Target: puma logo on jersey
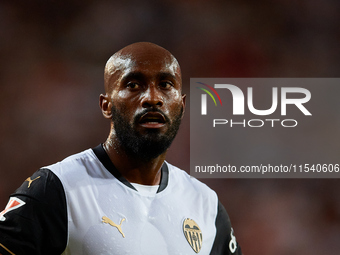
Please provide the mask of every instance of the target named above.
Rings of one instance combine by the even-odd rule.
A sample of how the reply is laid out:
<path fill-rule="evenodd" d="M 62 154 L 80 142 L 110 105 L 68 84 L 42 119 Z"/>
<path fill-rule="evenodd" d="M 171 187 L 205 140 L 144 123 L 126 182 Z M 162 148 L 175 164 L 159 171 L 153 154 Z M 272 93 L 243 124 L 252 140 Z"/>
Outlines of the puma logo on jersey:
<path fill-rule="evenodd" d="M 6 218 L 4 216 L 7 212 L 11 211 L 20 207 L 26 204 L 25 203 L 25 202 L 20 199 L 15 197 L 11 197 L 6 207 L 0 214 L 0 221 L 5 221 Z"/>
<path fill-rule="evenodd" d="M 123 232 L 122 231 L 121 226 L 123 221 L 125 221 L 125 218 L 122 219 L 119 225 L 115 224 L 112 220 L 105 216 L 103 216 L 102 219 L 103 221 L 101 222 L 106 223 L 112 226 L 117 228 L 120 233 L 122 234 L 123 238 L 125 238 L 125 236 Z"/>
<path fill-rule="evenodd" d="M 28 178 L 24 181 L 28 181 L 28 188 L 30 188 L 31 183 L 41 177 L 40 176 L 36 177 L 36 178 L 32 180 L 31 177 Z"/>

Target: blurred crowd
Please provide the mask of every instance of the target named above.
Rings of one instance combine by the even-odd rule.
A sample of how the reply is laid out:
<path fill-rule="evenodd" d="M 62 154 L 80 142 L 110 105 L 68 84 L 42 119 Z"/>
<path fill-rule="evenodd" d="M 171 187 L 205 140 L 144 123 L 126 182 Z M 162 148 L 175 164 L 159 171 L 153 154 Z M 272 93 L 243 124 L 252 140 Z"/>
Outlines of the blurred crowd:
<path fill-rule="evenodd" d="M 0 3 L 0 156 L 0 208 L 4 208 L 11 193 L 29 176 L 40 167 L 56 162 L 69 155 L 97 145 L 105 140 L 109 130 L 109 123 L 102 117 L 98 104 L 99 94 L 103 92 L 103 70 L 106 60 L 116 51 L 128 44 L 139 41 L 151 41 L 164 47 L 175 55 L 182 67 L 184 92 L 188 94 L 190 77 L 338 77 L 340 70 L 340 31 L 339 0 L 268 1 L 234 0 L 185 0 L 145 1 L 71 0 L 67 1 L 37 0 L 32 1 L 4 0 Z M 205 179 L 204 181 L 218 193 L 230 216 L 238 242 L 242 245 L 243 253 L 253 255 L 295 255 L 340 254 L 340 179 Z M 189 167 L 189 107 L 180 132 L 168 154 L 168 161 L 188 171 Z M 318 127 L 318 132 L 327 135 L 329 127 Z M 331 139 L 339 140 L 340 134 L 335 137 Z"/>

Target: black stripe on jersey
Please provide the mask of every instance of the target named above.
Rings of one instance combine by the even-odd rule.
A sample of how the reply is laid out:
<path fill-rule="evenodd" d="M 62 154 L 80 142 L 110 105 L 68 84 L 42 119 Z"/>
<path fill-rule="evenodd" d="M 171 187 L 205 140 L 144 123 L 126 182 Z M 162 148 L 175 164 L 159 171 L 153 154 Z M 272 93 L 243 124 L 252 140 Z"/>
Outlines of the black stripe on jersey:
<path fill-rule="evenodd" d="M 232 254 L 229 248 L 229 244 L 231 240 L 231 224 L 230 219 L 226 211 L 226 210 L 220 201 L 218 203 L 218 211 L 215 223 L 216 227 L 216 234 L 213 246 L 210 255 L 242 255 L 241 249 L 239 245 L 237 243 L 237 248 L 235 252 L 233 253 Z"/>
<path fill-rule="evenodd" d="M 162 191 L 167 187 L 168 183 L 168 176 L 169 174 L 168 167 L 166 163 L 163 163 L 161 171 L 161 179 L 159 187 L 157 191 L 157 193 L 161 192 Z"/>
<path fill-rule="evenodd" d="M 30 184 L 26 181 L 10 196 L 16 197 L 25 202 L 25 204 L 19 208 L 8 212 L 5 215 L 6 219 L 0 223 L 0 254 L 30 254 L 43 255 L 47 254 L 56 255 L 60 254 L 65 250 L 67 243 L 67 212 L 65 192 L 59 179 L 54 173 L 47 169 L 40 169 L 31 176 L 31 180 L 37 179 Z"/>
<path fill-rule="evenodd" d="M 104 149 L 102 144 L 101 144 L 96 147 L 92 149 L 95 154 L 97 157 L 108 171 L 113 175 L 121 182 L 130 188 L 136 190 L 134 186 L 127 180 L 121 174 L 114 165 Z M 168 168 L 165 162 L 162 166 L 161 171 L 161 180 L 157 193 L 160 192 L 165 189 L 168 183 Z"/>
<path fill-rule="evenodd" d="M 121 174 L 116 168 L 109 157 L 104 149 L 102 144 L 101 144 L 96 147 L 92 149 L 95 154 L 100 161 L 109 172 L 113 175 L 121 182 L 130 188 L 136 190 Z"/>

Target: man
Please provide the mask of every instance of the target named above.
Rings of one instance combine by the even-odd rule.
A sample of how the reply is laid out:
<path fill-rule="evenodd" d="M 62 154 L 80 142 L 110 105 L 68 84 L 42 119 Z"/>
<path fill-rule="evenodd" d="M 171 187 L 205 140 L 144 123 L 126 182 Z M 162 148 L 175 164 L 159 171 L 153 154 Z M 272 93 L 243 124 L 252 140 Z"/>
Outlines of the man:
<path fill-rule="evenodd" d="M 111 129 L 106 142 L 96 147 L 71 156 L 58 163 L 42 168 L 27 179 L 11 198 L 5 210 L 0 213 L 0 253 L 5 254 L 155 254 L 241 254 L 230 224 L 229 217 L 214 192 L 205 185 L 165 161 L 166 153 L 178 130 L 184 111 L 185 97 L 182 93 L 181 71 L 177 60 L 165 49 L 154 44 L 142 42 L 130 45 L 115 53 L 107 62 L 104 75 L 105 95 L 100 95 L 100 106 L 104 117 L 111 120 Z"/>

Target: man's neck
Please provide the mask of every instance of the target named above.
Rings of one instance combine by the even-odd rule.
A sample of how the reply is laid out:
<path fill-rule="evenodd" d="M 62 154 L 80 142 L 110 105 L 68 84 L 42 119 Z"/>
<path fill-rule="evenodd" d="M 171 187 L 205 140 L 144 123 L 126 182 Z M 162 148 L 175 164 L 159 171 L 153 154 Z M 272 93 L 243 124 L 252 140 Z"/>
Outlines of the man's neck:
<path fill-rule="evenodd" d="M 162 154 L 156 158 L 148 161 L 139 160 L 128 155 L 124 151 L 119 148 L 115 148 L 111 143 L 104 142 L 103 146 L 106 152 L 113 163 L 122 176 L 132 183 L 136 183 L 146 185 L 156 185 L 160 184 L 161 176 L 161 168 L 165 160 L 166 152 Z"/>

